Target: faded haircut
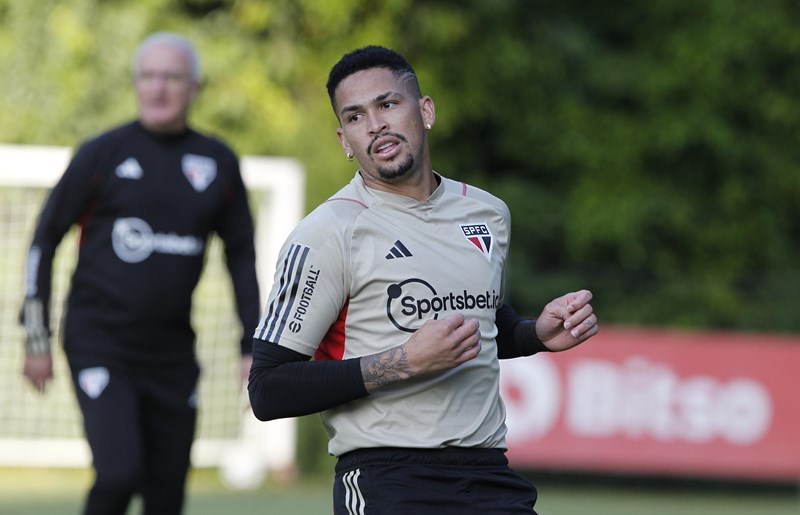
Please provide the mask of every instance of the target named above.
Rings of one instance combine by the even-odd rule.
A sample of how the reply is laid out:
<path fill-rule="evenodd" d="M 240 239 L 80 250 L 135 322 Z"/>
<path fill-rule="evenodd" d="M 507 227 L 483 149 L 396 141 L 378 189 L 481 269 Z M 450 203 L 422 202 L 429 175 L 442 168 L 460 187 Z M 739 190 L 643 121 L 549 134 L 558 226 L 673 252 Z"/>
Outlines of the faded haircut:
<path fill-rule="evenodd" d="M 335 108 L 335 90 L 344 79 L 357 72 L 375 68 L 384 68 L 392 71 L 397 78 L 405 78 L 412 82 L 412 90 L 418 97 L 422 96 L 418 80 L 414 70 L 403 55 L 393 50 L 381 46 L 372 45 L 354 50 L 344 55 L 331 69 L 326 86 L 331 104 Z"/>

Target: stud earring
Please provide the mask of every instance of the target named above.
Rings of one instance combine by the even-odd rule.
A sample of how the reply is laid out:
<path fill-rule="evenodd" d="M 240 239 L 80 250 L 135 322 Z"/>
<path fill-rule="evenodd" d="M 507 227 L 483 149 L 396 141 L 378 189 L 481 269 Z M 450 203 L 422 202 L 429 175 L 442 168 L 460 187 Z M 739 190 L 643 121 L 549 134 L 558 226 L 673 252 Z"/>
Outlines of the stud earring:
<path fill-rule="evenodd" d="M 426 127 L 427 130 L 431 130 L 432 128 L 431 124 L 429 123 L 427 123 L 425 127 Z"/>
<path fill-rule="evenodd" d="M 354 157 L 353 153 L 349 152 L 347 152 L 346 157 L 348 162 L 352 162 Z"/>

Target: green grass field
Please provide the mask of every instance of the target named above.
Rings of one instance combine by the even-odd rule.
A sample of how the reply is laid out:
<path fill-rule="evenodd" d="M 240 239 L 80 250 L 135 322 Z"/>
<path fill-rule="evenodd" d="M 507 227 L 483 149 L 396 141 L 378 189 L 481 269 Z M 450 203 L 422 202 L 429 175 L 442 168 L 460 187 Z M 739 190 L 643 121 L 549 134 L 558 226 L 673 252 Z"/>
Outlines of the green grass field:
<path fill-rule="evenodd" d="M 539 489 L 540 499 L 536 507 L 539 515 L 797 515 L 800 511 L 800 499 L 797 488 L 730 485 L 704 485 L 670 482 L 660 486 L 653 481 L 599 481 L 533 477 Z M 185 515 L 306 515 L 331 514 L 329 479 L 298 481 L 289 485 L 282 485 L 269 481 L 257 491 L 229 491 L 221 484 L 214 469 L 193 470 Z M 80 513 L 82 499 L 90 479 L 90 472 L 82 470 L 23 469 L 0 469 L 0 515 L 67 515 Z M 138 504 L 134 503 L 128 513 L 139 515 Z"/>

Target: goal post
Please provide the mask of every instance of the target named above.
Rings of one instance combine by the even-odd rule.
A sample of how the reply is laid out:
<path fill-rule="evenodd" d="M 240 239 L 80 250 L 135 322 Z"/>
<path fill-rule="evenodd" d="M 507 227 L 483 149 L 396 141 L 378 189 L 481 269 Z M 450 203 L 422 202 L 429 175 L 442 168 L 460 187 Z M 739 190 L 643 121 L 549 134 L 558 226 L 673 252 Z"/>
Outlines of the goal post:
<path fill-rule="evenodd" d="M 49 190 L 63 174 L 72 153 L 71 148 L 27 145 L 0 145 L 0 342 L 0 466 L 80 467 L 89 465 L 91 460 L 61 343 L 59 327 L 70 279 L 77 255 L 76 230 L 72 230 L 60 244 L 54 261 L 51 318 L 53 337 L 54 378 L 44 395 L 38 394 L 25 380 L 21 371 L 24 357 L 23 332 L 16 320 L 23 300 L 25 259 L 38 215 Z M 194 466 L 221 466 L 244 451 L 261 471 L 294 468 L 296 441 L 296 420 L 290 419 L 256 424 L 240 382 L 238 340 L 240 328 L 230 281 L 225 266 L 221 241 L 216 236 L 209 243 L 206 266 L 194 295 L 192 318 L 197 335 L 196 348 L 201 370 L 197 435 L 192 453 Z M 289 157 L 241 156 L 242 177 L 248 189 L 255 223 L 257 266 L 262 302 L 267 299 L 280 246 L 304 213 L 305 172 L 298 161 Z"/>

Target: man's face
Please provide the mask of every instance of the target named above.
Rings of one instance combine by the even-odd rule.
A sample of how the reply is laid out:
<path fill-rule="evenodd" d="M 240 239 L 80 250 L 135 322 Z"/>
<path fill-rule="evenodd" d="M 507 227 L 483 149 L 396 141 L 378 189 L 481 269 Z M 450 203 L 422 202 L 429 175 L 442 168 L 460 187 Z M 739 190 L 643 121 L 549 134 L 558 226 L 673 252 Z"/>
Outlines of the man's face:
<path fill-rule="evenodd" d="M 147 48 L 140 56 L 134 77 L 135 88 L 139 110 L 139 119 L 145 127 L 155 132 L 177 132 L 183 130 L 186 126 L 189 108 L 198 90 L 199 85 L 191 76 L 189 56 L 181 50 L 167 43 L 161 43 Z"/>
<path fill-rule="evenodd" d="M 408 79 L 396 78 L 392 71 L 384 68 L 373 68 L 355 73 L 344 79 L 338 86 L 335 93 L 336 111 L 342 126 L 336 130 L 345 152 L 352 152 L 358 161 L 362 172 L 379 182 L 390 183 L 397 182 L 421 169 L 424 153 L 424 118 L 427 105 L 433 106 L 429 97 L 418 98 L 414 93 Z"/>

